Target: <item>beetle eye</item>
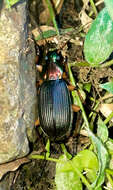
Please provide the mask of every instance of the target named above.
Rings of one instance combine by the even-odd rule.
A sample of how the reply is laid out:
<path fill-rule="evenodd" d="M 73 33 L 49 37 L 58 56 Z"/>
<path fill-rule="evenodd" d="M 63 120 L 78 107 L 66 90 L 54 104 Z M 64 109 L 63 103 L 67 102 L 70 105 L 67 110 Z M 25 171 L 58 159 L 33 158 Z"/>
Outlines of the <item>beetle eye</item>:
<path fill-rule="evenodd" d="M 48 60 L 48 56 L 45 56 L 45 60 L 47 61 Z"/>
<path fill-rule="evenodd" d="M 60 56 L 58 54 L 56 57 L 56 60 L 60 60 Z"/>

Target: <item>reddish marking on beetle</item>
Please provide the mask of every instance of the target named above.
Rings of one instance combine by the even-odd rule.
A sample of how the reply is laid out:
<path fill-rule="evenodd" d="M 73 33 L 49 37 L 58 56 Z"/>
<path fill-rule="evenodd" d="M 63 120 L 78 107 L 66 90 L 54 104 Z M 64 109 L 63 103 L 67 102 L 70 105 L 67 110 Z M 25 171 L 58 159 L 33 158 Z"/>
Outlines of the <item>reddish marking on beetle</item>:
<path fill-rule="evenodd" d="M 59 67 L 57 66 L 53 63 L 51 63 L 48 68 L 47 75 L 48 73 L 48 79 L 51 80 L 55 80 L 63 78 L 62 77 L 62 73 Z"/>

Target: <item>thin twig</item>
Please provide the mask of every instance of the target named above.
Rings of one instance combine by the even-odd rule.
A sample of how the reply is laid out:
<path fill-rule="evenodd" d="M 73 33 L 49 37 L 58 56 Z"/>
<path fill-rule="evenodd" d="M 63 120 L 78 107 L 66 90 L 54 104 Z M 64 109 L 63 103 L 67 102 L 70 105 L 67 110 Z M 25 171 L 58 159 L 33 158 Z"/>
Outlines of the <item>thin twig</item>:
<path fill-rule="evenodd" d="M 104 2 L 104 0 L 99 0 L 101 1 L 96 2 L 95 5 L 96 6 L 97 6 Z"/>

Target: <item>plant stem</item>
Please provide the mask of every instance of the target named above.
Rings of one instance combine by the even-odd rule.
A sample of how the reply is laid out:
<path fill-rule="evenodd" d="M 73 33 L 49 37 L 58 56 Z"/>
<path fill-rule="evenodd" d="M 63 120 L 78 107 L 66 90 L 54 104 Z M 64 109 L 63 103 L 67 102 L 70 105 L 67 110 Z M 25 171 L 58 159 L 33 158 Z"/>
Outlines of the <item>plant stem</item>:
<path fill-rule="evenodd" d="M 100 65 L 101 68 L 105 67 L 109 67 L 109 66 L 113 65 L 113 60 L 109 60 L 111 61 L 108 61 Z"/>
<path fill-rule="evenodd" d="M 71 64 L 71 68 L 72 66 L 83 67 L 91 67 L 91 65 L 87 62 L 74 62 L 69 64 Z"/>
<path fill-rule="evenodd" d="M 70 62 L 71 66 L 83 67 L 96 67 L 101 68 L 108 67 L 112 65 L 113 65 L 113 60 L 109 60 L 111 61 L 108 61 L 99 65 L 94 65 L 92 66 L 90 63 L 86 62 L 75 62 L 71 63 Z"/>
<path fill-rule="evenodd" d="M 113 110 L 108 117 L 104 120 L 104 124 L 107 124 L 113 117 Z"/>
<path fill-rule="evenodd" d="M 113 170 L 109 169 L 104 170 L 107 171 L 105 172 L 113 176 Z"/>
<path fill-rule="evenodd" d="M 66 148 L 64 144 L 61 144 L 61 147 L 65 155 L 67 152 Z"/>
<path fill-rule="evenodd" d="M 97 15 L 97 10 L 93 0 L 89 0 L 93 9 L 93 10 L 95 14 L 96 17 Z"/>
<path fill-rule="evenodd" d="M 46 1 L 50 14 L 52 20 L 57 33 L 58 36 L 59 34 L 59 30 L 56 22 L 55 15 L 52 5 L 50 0 L 46 0 Z"/>
<path fill-rule="evenodd" d="M 113 189 L 113 181 L 110 175 L 111 174 L 106 173 L 106 177 L 107 175 L 108 180 L 110 183 Z"/>
<path fill-rule="evenodd" d="M 68 152 L 64 144 L 61 144 L 61 147 L 63 152 L 68 160 L 70 160 L 72 157 L 72 155 L 68 153 Z"/>
<path fill-rule="evenodd" d="M 75 97 L 78 105 L 79 105 L 82 112 L 83 117 L 87 128 L 90 128 L 88 120 L 86 114 L 84 110 L 84 108 L 80 99 L 78 92 L 76 90 L 72 92 L 72 95 L 75 100 Z M 68 64 L 69 74 L 70 80 L 73 86 L 76 86 L 75 79 L 74 78 L 71 70 L 71 66 L 73 66 L 73 64 L 71 65 L 72 64 Z"/>
<path fill-rule="evenodd" d="M 45 160 L 45 159 L 49 161 L 58 162 L 62 162 L 57 159 L 49 157 L 47 159 L 45 156 L 36 154 L 31 154 L 27 157 L 30 159 L 41 159 Z"/>

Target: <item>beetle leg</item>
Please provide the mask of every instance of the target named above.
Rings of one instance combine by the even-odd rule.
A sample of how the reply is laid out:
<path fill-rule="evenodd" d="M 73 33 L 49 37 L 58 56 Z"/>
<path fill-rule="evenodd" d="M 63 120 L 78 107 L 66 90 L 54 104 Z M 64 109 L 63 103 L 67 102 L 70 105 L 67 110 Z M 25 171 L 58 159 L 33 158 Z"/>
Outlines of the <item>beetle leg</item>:
<path fill-rule="evenodd" d="M 81 127 L 83 120 L 81 116 L 81 112 L 78 112 L 75 126 L 75 129 L 73 133 L 73 137 L 76 137 L 80 132 Z"/>
<path fill-rule="evenodd" d="M 38 54 L 37 56 L 36 54 L 35 60 L 35 64 L 38 64 L 39 58 Z"/>
<path fill-rule="evenodd" d="M 43 82 L 43 80 L 41 79 L 37 81 L 36 84 L 37 87 L 41 86 L 41 85 Z"/>
<path fill-rule="evenodd" d="M 66 72 L 63 72 L 62 77 L 63 79 L 67 79 L 68 78 Z"/>
<path fill-rule="evenodd" d="M 35 122 L 35 126 L 39 126 L 40 124 L 39 120 L 38 118 Z"/>
<path fill-rule="evenodd" d="M 72 106 L 72 110 L 75 112 L 79 112 L 80 111 L 80 107 L 76 105 L 73 104 Z"/>
<path fill-rule="evenodd" d="M 69 91 L 73 91 L 77 88 L 76 87 L 72 85 L 68 85 L 68 86 Z"/>
<path fill-rule="evenodd" d="M 43 68 L 42 65 L 36 65 L 37 70 L 40 72 L 42 72 Z"/>

